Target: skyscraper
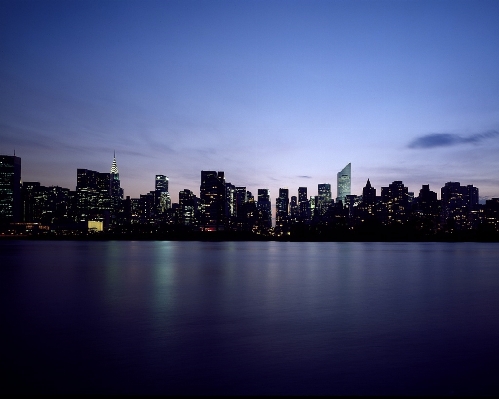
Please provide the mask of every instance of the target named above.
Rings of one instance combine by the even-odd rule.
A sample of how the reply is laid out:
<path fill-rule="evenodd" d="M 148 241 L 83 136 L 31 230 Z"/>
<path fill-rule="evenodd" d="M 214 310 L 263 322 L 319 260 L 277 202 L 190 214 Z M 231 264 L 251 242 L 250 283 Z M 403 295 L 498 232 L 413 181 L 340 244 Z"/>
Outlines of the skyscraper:
<path fill-rule="evenodd" d="M 385 222 L 389 223 L 402 223 L 406 222 L 409 210 L 409 201 L 408 188 L 404 185 L 402 181 L 394 181 L 387 187 L 381 187 L 381 198 L 386 210 Z"/>
<path fill-rule="evenodd" d="M 234 189 L 234 210 L 235 216 L 239 219 L 243 217 L 243 207 L 247 200 L 247 192 L 246 187 L 242 187 L 236 186 Z"/>
<path fill-rule="evenodd" d="M 289 232 L 289 190 L 286 188 L 279 188 L 279 196 L 276 200 L 276 233 L 279 235 L 287 235 Z"/>
<path fill-rule="evenodd" d="M 327 210 L 331 203 L 331 185 L 329 184 L 319 184 L 318 187 L 318 197 L 319 201 L 316 205 L 319 209 L 320 214 L 321 216 L 325 214 Z"/>
<path fill-rule="evenodd" d="M 194 227 L 197 222 L 197 198 L 191 190 L 185 189 L 179 192 L 179 206 L 178 210 L 179 216 L 179 221 L 181 225 Z"/>
<path fill-rule="evenodd" d="M 271 202 L 270 197 L 270 193 L 269 189 L 258 189 L 258 199 L 257 206 L 259 213 L 259 219 L 258 217 L 259 222 L 258 231 L 260 234 L 268 232 L 272 226 Z"/>
<path fill-rule="evenodd" d="M 111 173 L 102 173 L 85 169 L 77 169 L 77 185 L 76 187 L 78 220 L 83 221 L 96 220 L 100 220 L 104 222 L 105 228 L 109 226 L 109 218 L 114 208 L 111 195 L 111 188 L 112 182 Z"/>
<path fill-rule="evenodd" d="M 0 223 L 20 222 L 21 218 L 21 157 L 1 155 L 0 158 Z"/>
<path fill-rule="evenodd" d="M 163 175 L 156 175 L 155 178 L 155 191 L 164 192 L 169 192 L 169 179 L 167 176 Z"/>
<path fill-rule="evenodd" d="M 343 205 L 345 202 L 345 197 L 351 194 L 351 163 L 347 164 L 341 171 L 337 173 L 337 196 L 336 201 L 342 201 Z"/>
<path fill-rule="evenodd" d="M 309 203 L 307 193 L 307 187 L 299 187 L 298 190 L 298 201 L 300 216 L 300 220 L 304 221 L 308 219 L 308 213 Z"/>
<path fill-rule="evenodd" d="M 356 212 L 353 212 L 360 222 L 363 222 L 367 219 L 373 219 L 375 214 L 376 204 L 376 190 L 371 184 L 369 178 L 362 192 L 362 197 L 360 202 L 357 207 Z M 353 211 L 350 207 L 349 214 L 351 209 Z"/>
<path fill-rule="evenodd" d="M 370 207 L 374 206 L 376 202 L 376 190 L 371 184 L 369 179 L 368 178 L 366 185 L 363 189 L 362 201 L 363 205 Z"/>
<path fill-rule="evenodd" d="M 117 217 L 121 207 L 121 203 L 123 199 L 124 192 L 120 185 L 120 180 L 119 171 L 117 165 L 115 153 L 113 154 L 113 160 L 110 172 L 110 182 L 111 188 L 110 188 L 112 208 L 111 219 L 111 224 L 117 224 Z"/>
<path fill-rule="evenodd" d="M 228 209 L 226 195 L 227 195 L 225 181 L 224 172 L 208 171 L 201 171 L 200 197 L 202 210 L 201 214 L 202 220 L 201 226 L 203 230 L 208 231 L 224 230 L 228 213 Z"/>
<path fill-rule="evenodd" d="M 155 175 L 155 202 L 156 212 L 160 214 L 164 213 L 171 206 L 171 202 L 169 192 L 169 178 L 164 175 Z"/>
<path fill-rule="evenodd" d="M 458 229 L 466 229 L 471 227 L 469 219 L 473 210 L 477 209 L 479 196 L 478 188 L 471 185 L 465 186 L 461 186 L 459 182 L 447 182 L 444 187 L 441 188 L 441 201 L 443 222 Z"/>

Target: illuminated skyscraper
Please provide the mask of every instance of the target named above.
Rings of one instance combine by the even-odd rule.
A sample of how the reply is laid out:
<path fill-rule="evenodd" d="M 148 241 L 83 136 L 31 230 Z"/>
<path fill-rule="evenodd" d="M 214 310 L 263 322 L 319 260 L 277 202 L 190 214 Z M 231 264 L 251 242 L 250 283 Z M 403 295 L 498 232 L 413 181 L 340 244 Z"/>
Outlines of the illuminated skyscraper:
<path fill-rule="evenodd" d="M 155 178 L 155 191 L 164 192 L 168 193 L 169 191 L 169 179 L 167 176 L 163 175 L 156 175 Z"/>
<path fill-rule="evenodd" d="M 317 205 L 315 206 L 319 208 L 319 210 L 321 216 L 325 214 L 327 210 L 331 203 L 331 185 L 329 184 L 319 184 L 318 187 L 318 197 L 319 201 Z"/>
<path fill-rule="evenodd" d="M 343 204 L 345 204 L 345 197 L 351 194 L 351 163 L 347 164 L 341 171 L 337 173 L 337 196 L 336 201 L 342 201 Z"/>
<path fill-rule="evenodd" d="M 0 223 L 20 222 L 21 218 L 21 157 L 2 155 L 0 158 Z"/>
<path fill-rule="evenodd" d="M 111 196 L 115 214 L 118 211 L 121 201 L 123 198 L 123 190 L 120 185 L 120 178 L 116 160 L 115 154 L 114 152 L 113 160 L 110 172 L 111 184 Z"/>
<path fill-rule="evenodd" d="M 161 214 L 171 207 L 171 202 L 169 192 L 169 178 L 164 175 L 155 175 L 155 203 L 156 211 Z"/>
<path fill-rule="evenodd" d="M 113 160 L 111 168 L 110 173 L 114 175 L 117 180 L 119 180 L 119 171 L 117 165 L 115 154 L 115 151 L 113 155 Z"/>

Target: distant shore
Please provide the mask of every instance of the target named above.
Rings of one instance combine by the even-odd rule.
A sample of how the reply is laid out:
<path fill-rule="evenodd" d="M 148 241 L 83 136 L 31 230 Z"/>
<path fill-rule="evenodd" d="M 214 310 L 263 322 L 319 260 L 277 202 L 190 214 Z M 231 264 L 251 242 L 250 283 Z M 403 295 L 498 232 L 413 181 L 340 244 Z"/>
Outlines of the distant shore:
<path fill-rule="evenodd" d="M 27 235 L 0 235 L 0 240 L 19 240 L 82 241 L 215 241 L 262 241 L 285 242 L 499 242 L 499 234 L 482 234 L 475 232 L 462 232 L 451 234 L 438 234 L 427 236 L 420 236 L 409 234 L 381 234 L 377 235 L 343 234 L 303 235 L 273 237 L 241 232 L 191 232 L 185 233 L 125 234 L 101 233 L 74 235 L 55 235 L 49 234 Z"/>

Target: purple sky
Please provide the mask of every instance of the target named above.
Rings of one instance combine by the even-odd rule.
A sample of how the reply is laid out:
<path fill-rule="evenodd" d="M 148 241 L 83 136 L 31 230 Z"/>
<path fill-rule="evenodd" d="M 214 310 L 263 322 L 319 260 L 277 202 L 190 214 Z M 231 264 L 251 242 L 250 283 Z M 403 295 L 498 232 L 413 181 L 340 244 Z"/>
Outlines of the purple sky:
<path fill-rule="evenodd" d="M 0 153 L 21 156 L 23 180 L 75 189 L 77 167 L 109 172 L 115 149 L 124 194 L 136 197 L 153 189 L 155 174 L 168 175 L 173 200 L 178 201 L 178 191 L 187 188 L 199 194 L 200 170 L 224 170 L 228 182 L 246 187 L 256 195 L 258 188 L 270 188 L 273 203 L 280 187 L 290 188 L 290 195 L 297 195 L 298 186 L 308 186 L 309 195 L 316 195 L 318 183 L 330 183 L 336 198 L 336 173 L 352 162 L 352 194 L 360 194 L 368 177 L 376 189 L 400 179 L 417 195 L 423 183 L 438 193 L 447 180 L 478 186 L 482 197 L 499 197 L 499 1 L 267 1 L 11 1 L 0 1 Z"/>

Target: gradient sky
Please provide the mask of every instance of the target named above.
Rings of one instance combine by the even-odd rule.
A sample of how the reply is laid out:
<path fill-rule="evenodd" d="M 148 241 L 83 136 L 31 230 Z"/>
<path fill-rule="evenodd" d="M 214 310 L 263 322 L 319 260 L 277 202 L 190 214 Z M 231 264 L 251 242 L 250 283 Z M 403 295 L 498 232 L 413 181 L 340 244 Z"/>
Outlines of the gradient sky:
<path fill-rule="evenodd" d="M 359 194 L 369 177 L 376 190 L 400 179 L 417 195 L 423 183 L 438 192 L 448 180 L 478 186 L 482 197 L 499 197 L 499 1 L 290 1 L 188 1 L 1 1 L 0 6 L 0 153 L 21 156 L 23 180 L 75 189 L 77 167 L 109 173 L 115 149 L 124 194 L 135 197 L 153 190 L 155 174 L 169 175 L 172 198 L 176 203 L 179 191 L 187 187 L 199 195 L 200 170 L 222 170 L 230 183 L 248 188 L 256 196 L 258 188 L 270 188 L 273 204 L 280 187 L 287 187 L 294 196 L 299 186 L 307 186 L 309 195 L 316 195 L 318 183 L 330 183 L 336 198 L 336 173 L 352 162 L 352 194 Z"/>

